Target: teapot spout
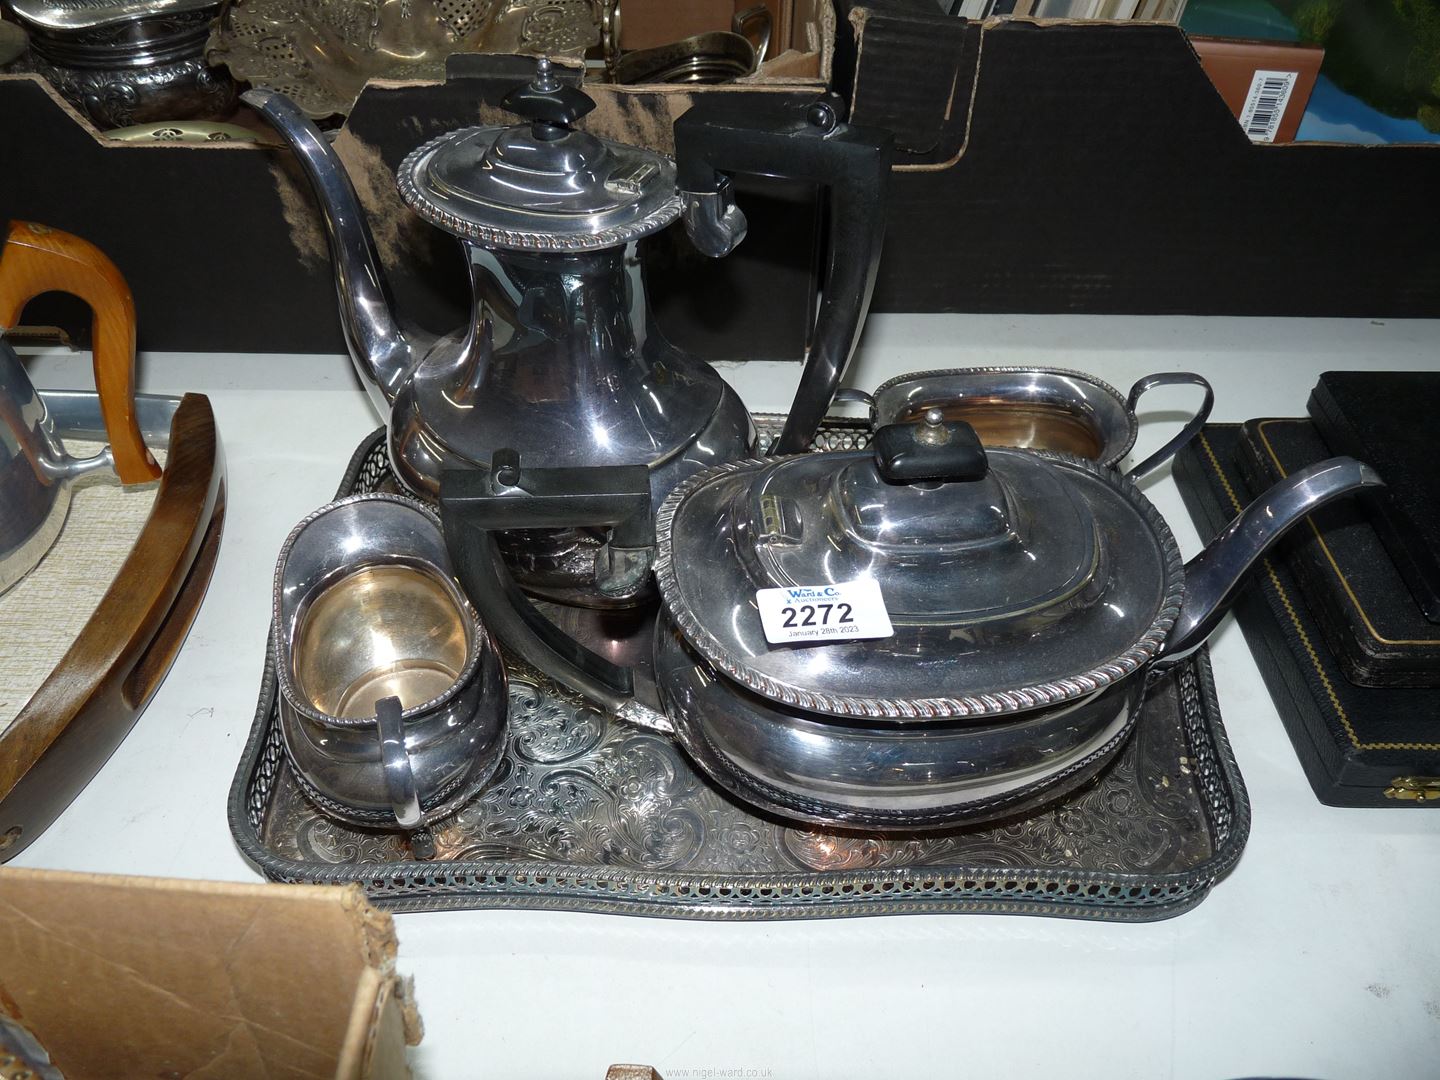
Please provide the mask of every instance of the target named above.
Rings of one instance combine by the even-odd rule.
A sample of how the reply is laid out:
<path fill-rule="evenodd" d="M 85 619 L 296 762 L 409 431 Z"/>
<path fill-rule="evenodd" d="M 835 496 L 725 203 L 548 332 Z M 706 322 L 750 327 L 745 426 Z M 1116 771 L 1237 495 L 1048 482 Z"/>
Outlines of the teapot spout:
<path fill-rule="evenodd" d="M 1367 489 L 1383 487 L 1385 483 L 1371 467 L 1346 456 L 1322 461 L 1292 474 L 1266 491 L 1247 507 L 1206 548 L 1185 566 L 1185 595 L 1178 618 L 1165 645 L 1161 658 L 1167 662 L 1181 659 L 1198 649 L 1223 617 L 1250 570 L 1276 540 L 1307 515 L 1339 497 Z"/>
<path fill-rule="evenodd" d="M 379 415 L 388 420 L 393 399 L 414 366 L 414 349 L 395 319 L 391 294 L 377 256 L 374 241 L 352 184 L 339 157 L 308 117 L 283 94 L 256 88 L 243 94 L 241 99 L 261 113 L 290 146 L 306 174 L 322 210 L 329 247 L 333 260 L 343 328 L 349 353 Z"/>

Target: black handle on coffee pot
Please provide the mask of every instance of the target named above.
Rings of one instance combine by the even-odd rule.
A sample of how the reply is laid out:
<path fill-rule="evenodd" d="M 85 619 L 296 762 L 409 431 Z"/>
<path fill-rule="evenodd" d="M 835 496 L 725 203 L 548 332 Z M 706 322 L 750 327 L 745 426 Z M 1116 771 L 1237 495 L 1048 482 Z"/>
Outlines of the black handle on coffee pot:
<path fill-rule="evenodd" d="M 517 586 L 495 541 L 493 532 L 528 528 L 612 527 L 603 556 L 610 561 L 597 575 L 604 590 L 607 579 L 619 590 L 642 584 L 649 574 L 655 536 L 648 469 L 644 466 L 611 466 L 522 469 L 518 452 L 500 449 L 493 457 L 491 470 L 457 469 L 442 471 L 439 495 L 445 537 L 455 573 L 483 622 L 501 642 L 540 671 L 640 726 L 669 730 L 668 721 L 634 700 L 632 672 L 590 651 L 544 617 Z"/>
<path fill-rule="evenodd" d="M 746 223 L 732 196 L 729 172 L 809 180 L 829 189 L 828 257 L 819 314 L 814 328 L 808 359 L 783 431 L 769 452 L 783 455 L 806 450 L 830 404 L 856 346 L 873 291 L 884 234 L 884 204 L 894 138 L 889 132 L 844 124 L 842 100 L 832 93 L 806 104 L 774 99 L 770 95 L 732 94 L 704 98 L 674 123 L 678 185 L 685 199 L 683 215 L 691 240 L 703 254 L 725 256 L 744 238 Z"/>

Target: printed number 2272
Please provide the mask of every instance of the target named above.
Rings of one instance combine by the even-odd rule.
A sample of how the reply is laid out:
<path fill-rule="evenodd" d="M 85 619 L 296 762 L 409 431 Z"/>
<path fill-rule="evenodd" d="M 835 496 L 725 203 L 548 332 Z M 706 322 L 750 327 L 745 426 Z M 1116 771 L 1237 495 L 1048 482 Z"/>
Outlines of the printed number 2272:
<path fill-rule="evenodd" d="M 853 623 L 851 604 L 845 603 L 819 603 L 814 605 L 806 604 L 798 607 L 786 606 L 781 609 L 784 619 L 782 627 L 787 628 L 821 626 L 831 625 L 833 613 L 836 617 L 833 621 L 837 624 Z"/>

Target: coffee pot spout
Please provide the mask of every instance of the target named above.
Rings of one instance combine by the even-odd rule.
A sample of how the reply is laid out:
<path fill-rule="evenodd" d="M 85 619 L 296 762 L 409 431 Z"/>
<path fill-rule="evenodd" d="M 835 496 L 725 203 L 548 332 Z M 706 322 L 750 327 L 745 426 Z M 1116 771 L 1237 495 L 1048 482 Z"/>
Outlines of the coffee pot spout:
<path fill-rule="evenodd" d="M 1340 497 L 1386 485 L 1373 468 L 1346 456 L 1322 461 L 1292 474 L 1266 491 L 1247 507 L 1208 546 L 1185 566 L 1185 595 L 1179 615 L 1161 655 L 1166 662 L 1182 659 L 1197 649 L 1220 622 L 1251 569 L 1283 534 L 1313 511 Z"/>
<path fill-rule="evenodd" d="M 256 88 L 243 94 L 241 99 L 261 113 L 289 145 L 306 174 L 320 206 L 334 266 L 341 317 L 348 350 L 378 413 L 387 420 L 396 395 L 409 376 L 419 355 L 410 339 L 402 332 L 395 317 L 392 297 L 377 255 L 375 244 L 354 188 L 339 157 L 312 121 L 284 94 Z"/>

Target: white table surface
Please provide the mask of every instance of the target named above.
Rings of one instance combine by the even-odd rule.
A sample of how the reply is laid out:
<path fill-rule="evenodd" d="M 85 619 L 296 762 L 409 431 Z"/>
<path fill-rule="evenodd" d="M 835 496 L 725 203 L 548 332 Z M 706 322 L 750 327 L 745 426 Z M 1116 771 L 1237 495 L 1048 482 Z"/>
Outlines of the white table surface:
<path fill-rule="evenodd" d="M 397 915 L 401 970 L 413 975 L 427 1034 L 411 1061 L 423 1080 L 492 1077 L 597 1078 L 615 1061 L 652 1063 L 668 1079 L 729 1076 L 797 1080 L 855 1076 L 1440 1077 L 1440 809 L 1329 809 L 1315 800 L 1238 628 L 1228 619 L 1211 642 L 1221 710 L 1253 804 L 1253 830 L 1240 864 L 1195 910 L 1163 923 L 1111 925 L 1014 916 L 936 915 L 739 924 L 551 912 L 487 911 Z M 238 854 L 226 825 L 225 800 L 251 721 L 262 667 L 274 557 L 293 522 L 330 498 L 354 446 L 378 424 L 344 357 L 145 356 L 140 388 L 160 393 L 202 390 L 211 396 L 228 458 L 229 504 L 222 549 L 207 598 L 169 676 L 118 752 L 50 829 L 14 861 L 25 866 L 251 881 L 258 875 Z M 1043 317 L 938 315 L 873 317 L 846 383 L 865 389 L 906 370 L 986 364 L 1040 364 L 1089 370 L 1122 389 L 1150 370 L 1195 369 L 1215 384 L 1215 420 L 1300 414 L 1318 373 L 1332 368 L 1440 368 L 1440 321 Z M 795 382 L 797 365 L 729 365 L 724 372 L 753 409 L 782 409 Z M 1167 470 L 1145 484 L 1188 557 L 1199 549 L 1198 537 Z M 1175 388 L 1144 403 L 1140 453 L 1159 444 L 1190 390 Z M 29 366 L 38 385 L 88 386 L 88 358 L 42 353 Z"/>

